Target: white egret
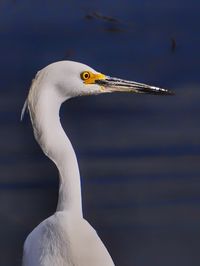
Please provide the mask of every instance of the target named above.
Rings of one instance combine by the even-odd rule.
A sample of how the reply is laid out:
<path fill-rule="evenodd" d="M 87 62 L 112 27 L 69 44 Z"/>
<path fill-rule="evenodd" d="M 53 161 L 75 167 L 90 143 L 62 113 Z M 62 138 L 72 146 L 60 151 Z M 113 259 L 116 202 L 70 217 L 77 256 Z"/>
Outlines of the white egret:
<path fill-rule="evenodd" d="M 62 103 L 70 98 L 83 95 L 99 94 L 117 91 L 142 93 L 163 94 L 172 94 L 167 90 L 138 83 L 110 77 L 95 71 L 95 70 L 83 64 L 71 61 L 60 61 L 52 64 L 39 71 L 33 81 L 26 101 L 22 113 L 22 117 L 27 105 L 30 115 L 35 137 L 45 154 L 54 162 L 58 169 L 59 173 L 59 194 L 57 208 L 55 214 L 40 223 L 28 236 L 24 245 L 23 262 L 23 266 L 113 266 L 114 264 L 111 257 L 96 232 L 88 222 L 83 218 L 79 170 L 75 153 L 72 146 L 61 125 L 59 115 L 60 107 Z"/>

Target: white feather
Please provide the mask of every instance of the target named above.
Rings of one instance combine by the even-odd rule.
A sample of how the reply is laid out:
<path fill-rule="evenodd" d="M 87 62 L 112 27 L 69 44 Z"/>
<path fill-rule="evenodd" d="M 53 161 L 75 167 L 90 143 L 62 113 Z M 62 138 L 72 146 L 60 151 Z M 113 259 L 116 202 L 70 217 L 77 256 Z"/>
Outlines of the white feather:
<path fill-rule="evenodd" d="M 96 94 L 101 88 L 97 85 L 85 85 L 79 76 L 81 72 L 87 70 L 96 72 L 84 64 L 66 61 L 53 64 L 40 71 L 36 78 L 32 83 L 29 94 L 22 111 L 22 118 L 27 105 L 31 118 L 35 137 L 44 152 L 57 166 L 59 173 L 60 186 L 59 187 L 59 196 L 57 208 L 55 214 L 42 222 L 30 233 L 26 240 L 24 245 L 23 266 L 113 266 L 114 264 L 107 250 L 95 231 L 83 217 L 82 212 L 82 205 L 80 181 L 80 175 L 77 160 L 73 148 L 60 123 L 59 110 L 62 103 L 66 100 L 72 97 L 93 92 Z"/>

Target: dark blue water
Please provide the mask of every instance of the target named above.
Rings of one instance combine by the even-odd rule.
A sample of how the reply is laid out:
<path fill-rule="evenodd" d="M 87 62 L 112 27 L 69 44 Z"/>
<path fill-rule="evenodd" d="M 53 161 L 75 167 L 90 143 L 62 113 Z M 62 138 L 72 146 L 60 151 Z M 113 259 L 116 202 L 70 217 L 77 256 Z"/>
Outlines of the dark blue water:
<path fill-rule="evenodd" d="M 84 215 L 96 229 L 108 248 L 117 266 L 199 266 L 200 260 L 200 126 L 199 122 L 200 108 L 200 77 L 199 73 L 200 65 L 199 55 L 200 39 L 199 29 L 200 21 L 200 3 L 196 1 L 140 1 L 63 1 L 0 1 L 0 69 L 1 73 L 0 86 L 0 125 L 1 129 L 0 148 L 0 240 L 0 266 L 14 266 L 21 265 L 22 248 L 26 236 L 36 225 L 54 212 L 56 207 L 58 186 L 57 171 L 53 164 L 43 155 L 33 137 L 28 114 L 20 124 L 20 114 L 31 80 L 37 71 L 52 62 L 62 60 L 73 60 L 85 63 L 105 74 L 161 86 L 175 91 L 176 97 L 163 97 L 119 94 L 85 97 L 71 100 L 62 107 L 61 113 L 62 123 L 73 144 L 78 158 L 82 181 Z"/>

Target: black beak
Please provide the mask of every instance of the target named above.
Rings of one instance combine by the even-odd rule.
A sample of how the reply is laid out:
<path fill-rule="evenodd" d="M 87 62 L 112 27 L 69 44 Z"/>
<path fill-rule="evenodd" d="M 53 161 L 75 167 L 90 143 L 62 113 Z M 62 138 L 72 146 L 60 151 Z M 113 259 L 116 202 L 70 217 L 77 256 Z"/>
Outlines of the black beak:
<path fill-rule="evenodd" d="M 174 95 L 174 93 L 173 92 L 166 89 L 161 88 L 148 85 L 131 81 L 111 77 L 107 76 L 106 75 L 105 79 L 98 79 L 94 82 L 97 84 L 103 87 L 106 93 L 107 92 L 126 92 L 141 93 L 159 95 Z"/>

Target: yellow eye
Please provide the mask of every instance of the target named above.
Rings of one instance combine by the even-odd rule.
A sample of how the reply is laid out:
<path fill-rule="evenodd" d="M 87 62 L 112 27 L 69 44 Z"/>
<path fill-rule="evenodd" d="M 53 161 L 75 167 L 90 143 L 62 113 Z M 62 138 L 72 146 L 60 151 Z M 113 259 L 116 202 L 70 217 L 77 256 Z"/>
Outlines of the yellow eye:
<path fill-rule="evenodd" d="M 85 71 L 80 74 L 82 75 L 80 75 L 82 80 L 88 80 L 89 79 L 91 75 L 90 76 L 90 72 L 86 71 Z"/>

